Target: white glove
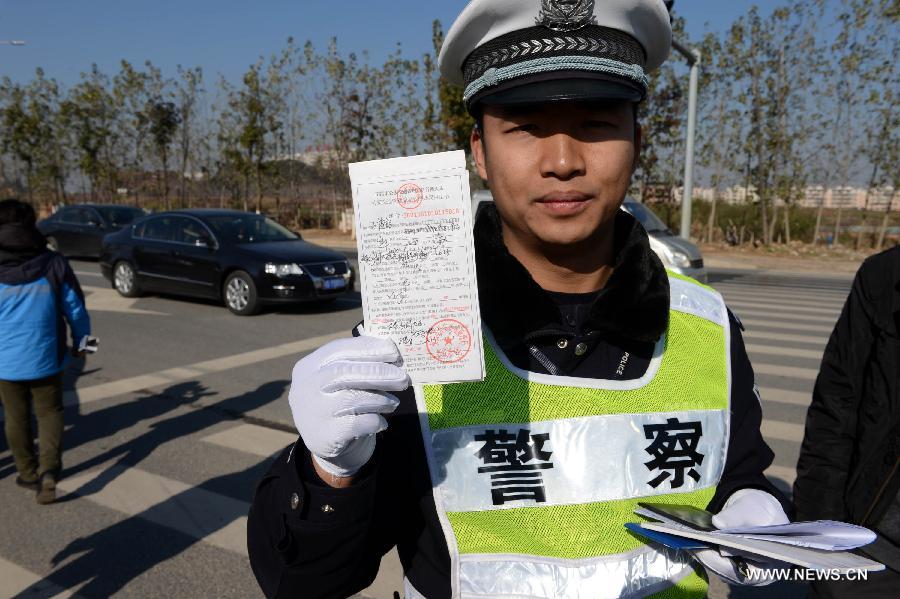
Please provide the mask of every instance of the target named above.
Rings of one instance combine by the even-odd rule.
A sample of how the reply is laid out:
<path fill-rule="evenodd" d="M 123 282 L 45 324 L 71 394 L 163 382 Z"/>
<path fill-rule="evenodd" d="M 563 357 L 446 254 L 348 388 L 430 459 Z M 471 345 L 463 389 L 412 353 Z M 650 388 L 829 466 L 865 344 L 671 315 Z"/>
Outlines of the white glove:
<path fill-rule="evenodd" d="M 778 500 L 769 493 L 755 489 L 741 489 L 730 496 L 721 511 L 712 517 L 712 524 L 719 529 L 754 526 L 762 526 L 788 524 L 789 520 Z M 781 567 L 780 563 L 743 559 L 744 568 L 733 559 L 724 556 L 716 549 L 693 550 L 692 555 L 709 570 L 732 583 L 747 586 L 764 586 L 773 582 L 774 577 L 762 575 L 766 571 Z"/>
<path fill-rule="evenodd" d="M 401 357 L 396 345 L 389 339 L 362 336 L 333 341 L 300 360 L 293 369 L 289 401 L 294 421 L 300 435 L 316 461 L 323 470 L 337 477 L 348 477 L 357 473 L 369 460 L 374 452 L 377 433 L 386 429 L 388 425 L 383 415 L 392 413 L 400 402 L 390 391 L 398 392 L 406 389 L 412 384 L 407 373 L 396 365 Z"/>

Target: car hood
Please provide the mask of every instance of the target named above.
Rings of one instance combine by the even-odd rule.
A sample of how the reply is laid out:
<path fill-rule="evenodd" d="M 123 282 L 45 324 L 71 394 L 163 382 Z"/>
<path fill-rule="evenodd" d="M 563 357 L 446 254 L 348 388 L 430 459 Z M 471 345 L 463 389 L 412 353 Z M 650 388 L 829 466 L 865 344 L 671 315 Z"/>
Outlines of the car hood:
<path fill-rule="evenodd" d="M 236 245 L 235 247 L 248 254 L 260 259 L 288 263 L 295 263 L 302 264 L 338 261 L 343 261 L 347 258 L 339 252 L 300 240 L 294 241 L 268 242 Z"/>
<path fill-rule="evenodd" d="M 701 259 L 702 255 L 698 247 L 693 243 L 681 237 L 673 235 L 660 235 L 650 234 L 654 239 L 671 250 L 679 251 L 687 255 L 691 261 Z"/>

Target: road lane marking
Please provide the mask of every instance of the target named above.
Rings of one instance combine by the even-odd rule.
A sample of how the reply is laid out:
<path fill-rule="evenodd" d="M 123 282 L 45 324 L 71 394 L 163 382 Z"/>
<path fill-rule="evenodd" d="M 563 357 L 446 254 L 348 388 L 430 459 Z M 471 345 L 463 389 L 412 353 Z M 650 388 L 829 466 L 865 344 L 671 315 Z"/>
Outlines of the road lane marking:
<path fill-rule="evenodd" d="M 796 479 L 796 469 L 789 467 L 772 465 L 765 471 L 765 475 L 777 478 L 787 483 L 789 487 L 792 487 Z"/>
<path fill-rule="evenodd" d="M 828 308 L 840 309 L 844 304 L 846 299 L 846 294 L 830 297 L 826 296 L 785 293 L 773 288 L 770 292 L 762 291 L 749 291 L 744 289 L 726 288 L 720 286 L 715 288 L 729 301 L 739 301 L 770 302 L 802 305 L 817 306 Z"/>
<path fill-rule="evenodd" d="M 0 596 L 7 597 L 13 597 L 27 590 L 27 597 L 39 597 L 49 599 L 76 598 L 80 596 L 67 590 L 40 576 L 0 557 Z"/>
<path fill-rule="evenodd" d="M 791 322 L 763 320 L 755 318 L 742 318 L 739 313 L 738 315 L 745 327 L 774 328 L 781 330 L 790 330 L 806 332 L 812 332 L 824 334 L 827 338 L 833 330 L 833 325 L 827 327 L 803 324 L 796 324 Z"/>
<path fill-rule="evenodd" d="M 762 374 L 802 380 L 815 381 L 819 371 L 815 369 L 787 366 L 770 364 L 761 362 L 753 364 L 753 369 L 755 374 Z"/>
<path fill-rule="evenodd" d="M 739 310 L 759 310 L 771 312 L 797 314 L 814 316 L 819 315 L 835 320 L 840 316 L 840 309 L 800 306 L 787 304 L 765 303 L 761 303 L 737 301 L 733 302 L 726 302 L 728 306 L 733 312 Z"/>
<path fill-rule="evenodd" d="M 86 295 L 85 299 L 88 312 L 113 312 L 130 314 L 164 316 L 168 316 L 167 313 L 134 308 L 134 304 L 141 300 L 138 298 L 125 298 L 113 289 L 88 286 L 81 286 Z"/>
<path fill-rule="evenodd" d="M 84 276 L 97 277 L 104 278 L 102 274 L 101 273 L 97 273 L 82 271 L 73 271 L 76 276 Z"/>
<path fill-rule="evenodd" d="M 749 331 L 743 331 L 742 336 L 746 339 L 753 339 L 763 341 L 780 341 L 793 343 L 812 344 L 824 348 L 828 340 L 828 336 L 811 336 L 795 335 L 765 332 Z"/>
<path fill-rule="evenodd" d="M 200 439 L 203 442 L 261 457 L 267 458 L 279 453 L 286 447 L 297 440 L 298 435 L 250 424 L 241 424 Z"/>
<path fill-rule="evenodd" d="M 773 285 L 757 285 L 737 284 L 730 282 L 723 282 L 712 286 L 716 289 L 725 292 L 737 292 L 767 297 L 778 296 L 809 300 L 845 301 L 850 292 L 849 284 L 846 290 L 815 290 L 804 287 Z"/>
<path fill-rule="evenodd" d="M 784 390 L 770 387 L 760 387 L 760 394 L 763 402 L 770 402 L 808 407 L 812 399 L 812 392 L 804 392 Z"/>
<path fill-rule="evenodd" d="M 749 354 L 754 354 L 771 355 L 821 360 L 823 354 L 823 350 L 809 350 L 793 348 L 753 344 L 747 344 L 746 348 Z"/>
<path fill-rule="evenodd" d="M 71 478 L 64 478 L 58 482 L 58 487 L 65 493 L 75 493 L 92 502 L 130 517 L 137 517 L 187 535 L 219 548 L 246 556 L 246 515 L 251 504 L 137 468 L 114 465 L 89 471 Z M 97 480 L 106 481 L 100 490 L 92 492 L 90 484 Z"/>
<path fill-rule="evenodd" d="M 789 423 L 781 421 L 763 419 L 761 429 L 764 438 L 792 442 L 800 445 L 804 436 L 804 425 Z"/>
<path fill-rule="evenodd" d="M 208 375 L 279 358 L 290 355 L 300 355 L 316 349 L 327 342 L 348 336 L 345 331 L 289 343 L 200 362 L 182 367 L 178 367 L 101 384 L 66 392 L 64 401 L 74 404 L 85 404 L 139 391 L 195 379 Z"/>
<path fill-rule="evenodd" d="M 839 315 L 835 314 L 833 318 L 821 315 L 809 315 L 789 313 L 784 311 L 772 310 L 768 311 L 762 310 L 738 309 L 733 311 L 743 323 L 744 316 L 751 318 L 764 318 L 773 324 L 778 325 L 784 322 L 792 323 L 797 322 L 819 323 L 833 326 L 837 321 Z"/>

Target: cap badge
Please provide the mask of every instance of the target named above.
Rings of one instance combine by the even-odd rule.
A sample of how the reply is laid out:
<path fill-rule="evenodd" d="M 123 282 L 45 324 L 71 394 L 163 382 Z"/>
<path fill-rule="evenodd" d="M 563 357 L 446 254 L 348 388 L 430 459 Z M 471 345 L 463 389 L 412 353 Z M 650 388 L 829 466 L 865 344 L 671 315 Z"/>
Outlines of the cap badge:
<path fill-rule="evenodd" d="M 594 13 L 594 0 L 541 0 L 541 10 L 536 20 L 537 24 L 548 28 L 554 31 L 567 32 L 580 29 L 588 25 L 597 23 Z"/>

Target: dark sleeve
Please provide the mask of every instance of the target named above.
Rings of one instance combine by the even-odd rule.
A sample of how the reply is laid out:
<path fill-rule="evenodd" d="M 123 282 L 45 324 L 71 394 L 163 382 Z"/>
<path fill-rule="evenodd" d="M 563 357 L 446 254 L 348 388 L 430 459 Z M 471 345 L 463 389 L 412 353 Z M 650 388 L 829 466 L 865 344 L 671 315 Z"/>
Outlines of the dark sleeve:
<path fill-rule="evenodd" d="M 873 316 L 871 312 L 864 265 L 856 277 L 848 299 L 827 344 L 807 415 L 803 442 L 797 468 L 797 478 L 794 485 L 794 500 L 799 517 L 807 518 L 845 520 L 848 516 L 844 499 L 847 478 L 856 440 L 857 418 L 863 368 L 873 344 Z"/>
<path fill-rule="evenodd" d="M 346 489 L 333 489 L 320 481 L 312 466 L 310 453 L 299 439 L 296 443 L 282 452 L 258 484 L 248 517 L 248 551 L 252 569 L 265 596 L 273 597 L 345 598 L 369 586 L 377 574 L 385 542 L 371 535 L 375 501 L 375 465 L 371 464 L 361 472 L 354 485 Z"/>
<path fill-rule="evenodd" d="M 731 365 L 732 371 L 731 394 L 731 418 L 728 450 L 723 475 L 708 509 L 714 513 L 718 512 L 733 493 L 742 488 L 756 488 L 767 492 L 778 498 L 787 514 L 791 513 L 791 504 L 763 474 L 773 461 L 775 455 L 764 440 L 760 429 L 762 421 L 762 406 L 755 386 L 753 370 L 743 342 L 740 323 L 729 310 L 731 338 Z"/>

